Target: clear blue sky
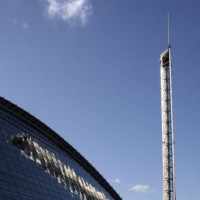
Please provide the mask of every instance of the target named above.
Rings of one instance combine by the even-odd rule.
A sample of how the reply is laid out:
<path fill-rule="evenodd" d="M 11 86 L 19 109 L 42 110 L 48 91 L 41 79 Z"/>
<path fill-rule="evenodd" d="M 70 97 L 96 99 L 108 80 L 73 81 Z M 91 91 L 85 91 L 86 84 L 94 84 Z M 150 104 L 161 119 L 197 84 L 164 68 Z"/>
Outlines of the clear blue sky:
<path fill-rule="evenodd" d="M 0 0 L 0 95 L 11 101 L 31 113 L 49 126 L 75 147 L 107 179 L 124 200 L 162 200 L 161 116 L 160 105 L 160 82 L 159 59 L 160 53 L 167 48 L 167 8 L 170 7 L 171 18 L 174 106 L 176 169 L 177 199 L 185 200 L 192 199 L 198 199 L 200 195 L 199 185 L 200 175 L 199 169 L 200 163 L 200 132 L 199 128 L 200 120 L 200 89 L 200 61 L 200 0 L 177 0 L 173 1 L 147 0 L 75 0 L 71 3 L 67 0 Z"/>

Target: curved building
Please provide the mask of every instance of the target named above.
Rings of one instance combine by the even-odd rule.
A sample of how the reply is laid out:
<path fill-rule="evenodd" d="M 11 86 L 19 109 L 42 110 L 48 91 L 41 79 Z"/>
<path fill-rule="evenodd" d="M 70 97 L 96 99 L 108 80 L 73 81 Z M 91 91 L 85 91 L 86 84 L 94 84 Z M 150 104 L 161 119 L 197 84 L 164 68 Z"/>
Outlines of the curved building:
<path fill-rule="evenodd" d="M 92 165 L 78 152 L 68 143 L 51 129 L 43 123 L 22 109 L 8 101 L 0 97 L 0 199 L 3 200 L 121 200 L 120 196 L 115 191 Z"/>

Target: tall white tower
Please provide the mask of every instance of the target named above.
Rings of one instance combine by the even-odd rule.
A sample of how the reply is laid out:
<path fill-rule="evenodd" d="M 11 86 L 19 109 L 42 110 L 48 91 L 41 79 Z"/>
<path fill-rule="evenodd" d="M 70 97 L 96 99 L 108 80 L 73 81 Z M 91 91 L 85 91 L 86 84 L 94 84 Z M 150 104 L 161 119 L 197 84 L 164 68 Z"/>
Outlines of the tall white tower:
<path fill-rule="evenodd" d="M 172 71 L 171 56 L 171 52 L 169 22 L 169 9 L 168 12 L 168 47 L 160 56 L 160 61 L 161 67 L 160 65 L 161 83 L 161 99 L 162 121 L 162 147 L 163 169 L 163 200 L 176 200 L 175 179 L 175 174 L 174 153 L 174 138 L 173 117 L 173 112 L 172 91 Z"/>

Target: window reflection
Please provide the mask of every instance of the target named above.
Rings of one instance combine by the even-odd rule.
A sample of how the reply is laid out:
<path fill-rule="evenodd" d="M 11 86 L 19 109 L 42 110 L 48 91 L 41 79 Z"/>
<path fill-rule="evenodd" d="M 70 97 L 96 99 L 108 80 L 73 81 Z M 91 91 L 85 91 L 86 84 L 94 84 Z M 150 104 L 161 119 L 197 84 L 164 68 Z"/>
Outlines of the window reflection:
<path fill-rule="evenodd" d="M 27 124 L 16 117 L 0 109 L 0 160 L 1 158 L 0 167 L 0 199 L 17 200 L 42 200 L 46 199 L 51 200 L 70 200 L 74 199 L 79 200 L 115 200 L 96 179 L 77 162 L 66 152 L 62 150 L 46 137 L 37 130 Z"/>
<path fill-rule="evenodd" d="M 12 135 L 11 138 L 13 145 L 20 149 L 23 156 L 24 156 L 28 159 L 33 161 L 42 166 L 46 173 L 50 174 L 51 175 L 56 179 L 58 183 L 63 184 L 65 189 L 69 188 L 70 192 L 80 197 L 80 199 L 86 199 L 91 200 L 89 199 L 107 200 L 107 199 L 103 193 L 99 191 L 93 186 L 86 181 L 81 177 L 76 175 L 74 169 L 67 166 L 58 159 L 56 158 L 55 154 L 50 152 L 46 149 L 43 149 L 38 143 L 34 142 L 30 136 L 30 135 L 23 133 L 21 134 L 17 134 L 16 136 Z"/>

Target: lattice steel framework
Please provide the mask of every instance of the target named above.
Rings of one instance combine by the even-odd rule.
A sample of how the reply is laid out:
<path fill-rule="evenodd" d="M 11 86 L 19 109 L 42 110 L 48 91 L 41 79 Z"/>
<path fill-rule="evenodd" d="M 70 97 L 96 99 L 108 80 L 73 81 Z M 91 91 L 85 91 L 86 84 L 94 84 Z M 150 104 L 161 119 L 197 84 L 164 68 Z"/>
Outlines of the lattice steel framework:
<path fill-rule="evenodd" d="M 162 120 L 162 146 L 163 168 L 163 200 L 176 200 L 175 181 L 175 174 L 174 153 L 174 138 L 173 117 L 173 112 L 172 91 L 172 74 L 171 53 L 170 39 L 169 24 L 169 11 L 168 13 L 168 49 L 163 52 L 160 57 L 160 61 L 161 65 L 160 69 L 161 77 L 161 98 Z"/>
<path fill-rule="evenodd" d="M 161 79 L 161 98 L 162 120 L 162 146 L 163 168 L 163 200 L 176 200 L 175 179 L 175 173 L 174 152 L 174 137 L 173 116 L 173 112 L 172 91 L 172 74 L 171 53 L 170 37 L 169 22 L 169 9 L 168 12 L 168 49 L 163 52 L 160 57 L 161 69 L 160 67 Z"/>

